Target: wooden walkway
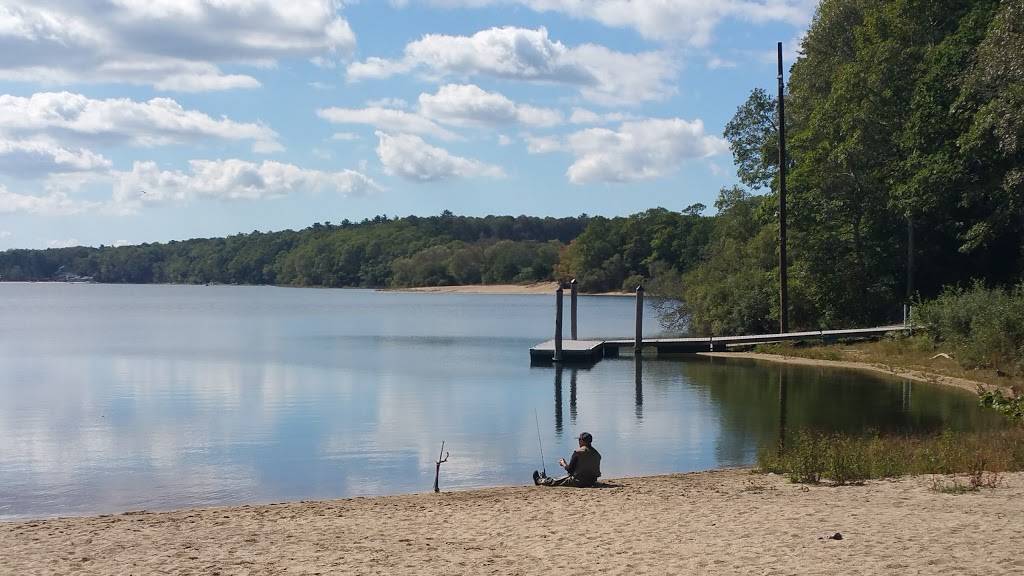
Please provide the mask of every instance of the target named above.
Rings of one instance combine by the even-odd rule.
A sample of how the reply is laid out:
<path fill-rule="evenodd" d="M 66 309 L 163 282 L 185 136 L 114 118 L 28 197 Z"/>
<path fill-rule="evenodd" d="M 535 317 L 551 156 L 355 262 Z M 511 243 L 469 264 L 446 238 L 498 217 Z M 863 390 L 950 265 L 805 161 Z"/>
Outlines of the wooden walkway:
<path fill-rule="evenodd" d="M 878 338 L 890 333 L 908 331 L 909 327 L 905 325 L 890 325 L 872 328 L 837 330 L 826 330 L 741 336 L 674 338 L 644 338 L 641 345 L 643 354 L 672 354 L 717 351 L 727 351 L 738 346 L 788 341 L 819 340 L 827 342 L 851 338 Z M 635 343 L 634 339 L 614 339 L 610 340 L 562 340 L 562 361 L 568 363 L 593 363 L 604 357 L 617 356 L 621 353 L 634 354 Z M 531 363 L 549 363 L 553 361 L 555 343 L 553 339 L 539 344 L 530 349 Z"/>

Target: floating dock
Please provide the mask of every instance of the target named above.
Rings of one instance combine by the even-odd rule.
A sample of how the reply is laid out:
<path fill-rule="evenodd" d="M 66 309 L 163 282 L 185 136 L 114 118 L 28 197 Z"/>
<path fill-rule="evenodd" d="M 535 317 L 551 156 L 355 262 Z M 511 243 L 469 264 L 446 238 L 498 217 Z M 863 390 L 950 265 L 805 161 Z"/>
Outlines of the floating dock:
<path fill-rule="evenodd" d="M 829 342 L 845 339 L 882 337 L 889 333 L 909 331 L 909 327 L 905 325 L 891 325 L 872 328 L 837 330 L 829 330 L 721 337 L 659 338 L 643 338 L 639 345 L 640 353 L 645 356 L 652 355 L 726 351 L 741 346 L 789 341 L 818 340 Z M 635 339 L 588 340 L 573 340 L 563 339 L 562 344 L 562 363 L 594 363 L 603 358 L 636 354 L 637 343 Z M 530 348 L 531 363 L 552 363 L 556 344 L 554 338 Z"/>

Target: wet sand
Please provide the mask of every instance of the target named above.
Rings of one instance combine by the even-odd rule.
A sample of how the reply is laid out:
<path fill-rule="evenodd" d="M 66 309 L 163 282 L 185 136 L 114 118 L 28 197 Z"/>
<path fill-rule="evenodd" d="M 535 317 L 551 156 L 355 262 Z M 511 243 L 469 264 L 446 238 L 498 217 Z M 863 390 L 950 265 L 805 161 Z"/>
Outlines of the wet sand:
<path fill-rule="evenodd" d="M 838 361 L 761 353 L 745 352 L 701 352 L 698 356 L 710 357 L 751 359 L 761 361 L 830 368 L 865 370 L 911 380 L 955 387 L 975 393 L 979 387 L 986 388 L 991 388 L 995 387 L 977 381 L 881 364 L 850 361 Z M 1000 388 L 1010 389 L 1010 384 L 1008 383 Z"/>
<path fill-rule="evenodd" d="M 1024 557 L 1018 552 L 1024 529 L 1024 473 L 1006 474 L 1000 487 L 960 495 L 942 494 L 931 489 L 931 477 L 914 477 L 842 487 L 794 485 L 775 475 L 757 475 L 743 469 L 613 480 L 598 489 L 560 489 L 525 486 L 457 492 L 118 515 L 114 516 L 0 523 L 0 574 L 559 574 L 900 574 L 987 575 L 1024 573 Z M 839 531 L 843 540 L 820 539 Z"/>

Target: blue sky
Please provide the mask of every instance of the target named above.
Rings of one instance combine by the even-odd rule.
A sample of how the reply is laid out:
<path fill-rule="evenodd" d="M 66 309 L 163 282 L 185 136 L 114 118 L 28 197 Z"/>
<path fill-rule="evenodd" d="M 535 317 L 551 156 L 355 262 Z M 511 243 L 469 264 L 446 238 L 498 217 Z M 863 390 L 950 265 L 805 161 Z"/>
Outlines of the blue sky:
<path fill-rule="evenodd" d="M 375 215 L 437 214 L 446 208 L 460 214 L 623 215 L 658 206 L 678 210 L 698 201 L 711 207 L 719 189 L 737 181 L 728 148 L 721 136 L 724 125 L 754 87 L 775 88 L 775 42 L 784 41 L 790 64 L 815 7 L 806 0 L 395 0 L 35 0 L 31 2 L 0 0 L 0 248 L 136 243 L 305 227 L 314 222 L 356 220 Z"/>

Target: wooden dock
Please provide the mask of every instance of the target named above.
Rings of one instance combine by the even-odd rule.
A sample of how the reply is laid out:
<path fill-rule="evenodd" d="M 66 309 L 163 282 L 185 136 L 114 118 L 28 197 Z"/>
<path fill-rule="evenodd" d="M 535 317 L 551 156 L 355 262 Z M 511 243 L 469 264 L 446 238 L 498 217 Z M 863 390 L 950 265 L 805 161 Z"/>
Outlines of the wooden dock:
<path fill-rule="evenodd" d="M 644 355 L 653 355 L 726 351 L 741 346 L 789 341 L 819 340 L 825 342 L 859 338 L 878 338 L 890 333 L 909 331 L 909 327 L 905 325 L 891 325 L 872 328 L 797 332 L 739 336 L 672 338 L 643 338 L 639 350 Z M 594 363 L 605 357 L 636 354 L 636 339 L 614 339 L 610 340 L 562 340 L 562 363 Z M 552 363 L 556 341 L 552 339 L 539 344 L 530 349 L 531 363 Z"/>
<path fill-rule="evenodd" d="M 562 361 L 573 363 L 592 363 L 601 359 L 605 353 L 605 342 L 593 340 L 562 340 Z M 531 362 L 552 362 L 555 349 L 555 341 L 552 339 L 539 344 L 530 349 Z"/>

